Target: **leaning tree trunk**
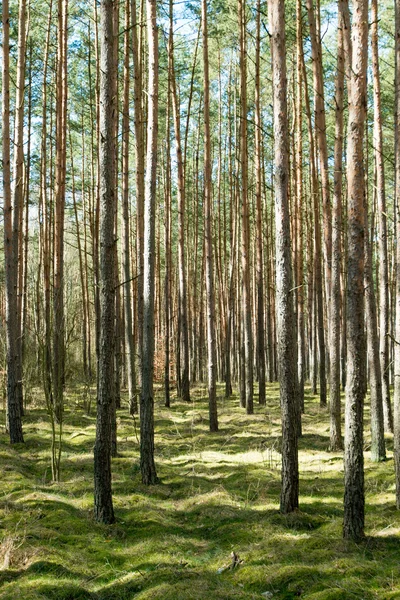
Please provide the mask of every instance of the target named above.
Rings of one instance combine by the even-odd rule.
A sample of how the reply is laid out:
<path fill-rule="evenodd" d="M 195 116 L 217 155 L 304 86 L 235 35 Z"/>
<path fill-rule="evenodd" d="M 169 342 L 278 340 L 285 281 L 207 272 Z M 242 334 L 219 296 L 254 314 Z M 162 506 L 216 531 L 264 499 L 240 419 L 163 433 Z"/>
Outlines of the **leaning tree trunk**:
<path fill-rule="evenodd" d="M 299 473 L 298 475 L 297 403 L 296 384 L 297 370 L 295 348 L 296 341 L 293 302 L 293 298 L 288 187 L 289 177 L 289 137 L 287 113 L 286 48 L 285 31 L 284 4 L 280 0 L 269 0 L 269 14 L 273 76 L 274 145 L 275 159 L 275 188 L 276 272 L 276 303 L 280 397 L 282 417 L 282 484 L 280 500 L 280 509 L 284 514 L 298 509 Z"/>
<path fill-rule="evenodd" d="M 114 114 L 116 102 L 113 79 L 113 56 L 114 34 L 113 12 L 114 0 L 102 0 L 100 7 L 100 143 L 99 151 L 100 171 L 99 189 L 100 195 L 100 301 L 98 373 L 98 384 L 96 436 L 94 451 L 94 512 L 96 520 L 103 523 L 114 523 L 111 482 L 111 420 L 114 401 L 115 387 L 114 371 L 115 321 L 115 248 L 114 221 L 116 196 L 114 166 L 115 166 Z"/>
<path fill-rule="evenodd" d="M 364 535 L 364 472 L 363 449 L 363 410 L 365 391 L 366 363 L 364 324 L 364 188 L 363 143 L 366 112 L 366 82 L 368 51 L 368 0 L 355 0 L 353 4 L 353 18 L 352 35 L 353 45 L 351 59 L 351 78 L 349 84 L 349 113 L 347 167 L 348 191 L 348 249 L 347 314 L 347 362 L 344 465 L 345 473 L 344 518 L 343 537 L 359 541 Z"/>

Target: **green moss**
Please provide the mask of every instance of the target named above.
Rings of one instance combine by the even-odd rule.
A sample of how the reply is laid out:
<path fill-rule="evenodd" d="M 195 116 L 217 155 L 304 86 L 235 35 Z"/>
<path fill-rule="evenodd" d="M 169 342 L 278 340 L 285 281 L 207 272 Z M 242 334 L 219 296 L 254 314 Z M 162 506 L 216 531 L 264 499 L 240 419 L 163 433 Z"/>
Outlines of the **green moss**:
<path fill-rule="evenodd" d="M 50 428 L 44 411 L 31 407 L 24 421 L 26 445 L 10 447 L 4 433 L 0 435 L 0 465 L 2 476 L 0 503 L 0 566 L 9 565 L 0 572 L 0 600 L 131 600 L 245 600 L 261 599 L 266 591 L 276 600 L 304 598 L 317 600 L 384 599 L 400 598 L 400 584 L 397 575 L 400 558 L 400 518 L 394 507 L 394 480 L 392 459 L 376 465 L 370 462 L 366 451 L 366 523 L 368 537 L 360 546 L 342 541 L 343 468 L 341 454 L 328 452 L 328 414 L 320 409 L 318 401 L 307 391 L 300 452 L 300 511 L 290 515 L 279 514 L 280 470 L 280 418 L 278 389 L 275 384 L 268 389 L 267 407 L 256 406 L 256 415 L 248 416 L 239 408 L 237 397 L 219 402 L 221 431 L 217 434 L 208 434 L 208 410 L 204 387 L 193 390 L 191 406 L 173 399 L 171 410 L 164 407 L 161 393 L 156 404 L 156 461 L 161 484 L 148 488 L 140 484 L 139 450 L 133 422 L 125 405 L 118 415 L 119 458 L 113 461 L 113 488 L 117 523 L 109 527 L 96 524 L 92 518 L 94 418 L 84 414 L 78 388 L 74 389 L 65 416 L 62 482 L 52 485 L 50 467 Z M 230 571 L 231 551 L 238 552 L 244 563 Z M 32 393 L 38 407 L 41 401 Z"/>

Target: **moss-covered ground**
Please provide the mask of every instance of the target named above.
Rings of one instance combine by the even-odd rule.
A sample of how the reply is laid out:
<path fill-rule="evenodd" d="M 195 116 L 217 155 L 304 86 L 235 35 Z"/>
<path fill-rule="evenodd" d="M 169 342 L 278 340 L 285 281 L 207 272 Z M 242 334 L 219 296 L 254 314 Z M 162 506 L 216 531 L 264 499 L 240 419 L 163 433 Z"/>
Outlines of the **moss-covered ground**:
<path fill-rule="evenodd" d="M 368 408 L 366 412 L 365 456 L 366 540 L 358 545 L 342 540 L 343 463 L 341 453 L 330 453 L 328 411 L 320 409 L 318 399 L 308 392 L 300 448 L 300 511 L 287 517 L 279 513 L 280 466 L 280 428 L 278 387 L 268 387 L 267 407 L 255 406 L 255 415 L 247 416 L 238 406 L 237 398 L 219 400 L 220 433 L 209 434 L 205 389 L 193 389 L 191 405 L 173 400 L 171 409 L 165 409 L 161 392 L 156 401 L 156 459 L 160 484 L 148 489 L 141 484 L 138 462 L 138 443 L 135 425 L 124 406 L 118 413 L 119 457 L 113 460 L 113 488 L 117 523 L 111 527 L 94 523 L 92 508 L 93 499 L 92 452 L 95 430 L 95 416 L 86 416 L 78 389 L 67 394 L 61 483 L 51 483 L 50 456 L 50 425 L 45 411 L 30 405 L 24 420 L 25 444 L 10 447 L 3 423 L 0 436 L 0 600 L 8 600 L 228 600 L 272 598 L 278 600 L 297 598 L 317 600 L 400 599 L 400 517 L 395 508 L 392 440 L 388 437 L 388 461 L 380 464 L 370 463 L 368 448 Z M 236 569 L 227 569 L 234 551 L 243 561 Z"/>

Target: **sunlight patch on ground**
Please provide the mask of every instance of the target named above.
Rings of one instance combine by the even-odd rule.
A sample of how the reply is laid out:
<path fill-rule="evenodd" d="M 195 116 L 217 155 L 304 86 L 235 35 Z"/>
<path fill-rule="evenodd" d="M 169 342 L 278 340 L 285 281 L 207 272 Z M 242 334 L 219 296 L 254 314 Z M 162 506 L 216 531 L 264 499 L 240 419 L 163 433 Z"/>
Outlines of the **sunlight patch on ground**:
<path fill-rule="evenodd" d="M 174 457 L 165 462 L 173 464 L 178 464 L 183 462 L 196 461 L 200 461 L 206 464 L 216 464 L 220 463 L 239 464 L 265 464 L 269 462 L 271 453 L 271 450 L 265 451 L 254 450 L 248 452 L 232 454 L 214 451 L 203 451 L 196 454 L 185 454 Z M 273 459 L 280 462 L 281 458 L 278 452 L 273 452 Z"/>

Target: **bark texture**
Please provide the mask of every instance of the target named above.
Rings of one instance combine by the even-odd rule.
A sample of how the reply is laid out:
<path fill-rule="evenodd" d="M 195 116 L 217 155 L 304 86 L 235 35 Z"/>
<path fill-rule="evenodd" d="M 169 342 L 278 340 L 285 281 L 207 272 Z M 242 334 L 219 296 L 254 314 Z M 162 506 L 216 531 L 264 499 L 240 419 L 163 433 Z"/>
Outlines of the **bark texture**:
<path fill-rule="evenodd" d="M 279 0 L 269 0 L 269 15 L 273 78 L 274 147 L 275 151 L 275 195 L 276 307 L 280 398 L 282 417 L 282 484 L 280 500 L 280 510 L 284 513 L 288 513 L 298 508 L 299 477 L 298 472 L 298 449 L 296 409 L 297 398 L 296 393 L 296 384 L 297 370 L 295 348 L 296 341 L 293 304 L 293 294 L 290 237 L 290 226 L 288 193 L 289 171 L 289 137 L 287 111 L 286 47 L 285 34 L 284 4 Z"/>
<path fill-rule="evenodd" d="M 100 48 L 100 146 L 99 151 L 100 231 L 100 302 L 97 415 L 94 455 L 94 514 L 97 521 L 108 524 L 115 521 L 112 499 L 111 472 L 111 422 L 115 391 L 114 370 L 115 326 L 115 251 L 114 220 L 116 197 L 114 167 L 115 163 L 114 116 L 116 109 L 113 79 L 113 47 L 114 35 L 113 14 L 114 0 L 102 0 L 100 7 L 100 30 L 99 34 Z"/>
<path fill-rule="evenodd" d="M 140 465 L 143 484 L 149 485 L 157 483 L 157 477 L 154 459 L 154 392 L 153 388 L 154 366 L 154 304 L 155 282 L 155 214 L 157 162 L 158 116 L 158 33 L 156 17 L 156 0 L 146 0 L 147 16 L 147 29 L 149 52 L 148 92 L 147 162 L 145 183 L 144 238 L 143 318 L 142 388 L 140 406 Z"/>
<path fill-rule="evenodd" d="M 365 391 L 366 361 L 364 323 L 364 205 L 364 160 L 363 147 L 366 112 L 366 85 L 368 42 L 368 0 L 356 0 L 353 5 L 352 41 L 353 40 L 349 102 L 348 147 L 347 167 L 348 189 L 348 242 L 347 319 L 347 362 L 344 465 L 345 476 L 343 537 L 359 541 L 364 535 L 364 471 L 363 448 L 363 411 Z"/>

